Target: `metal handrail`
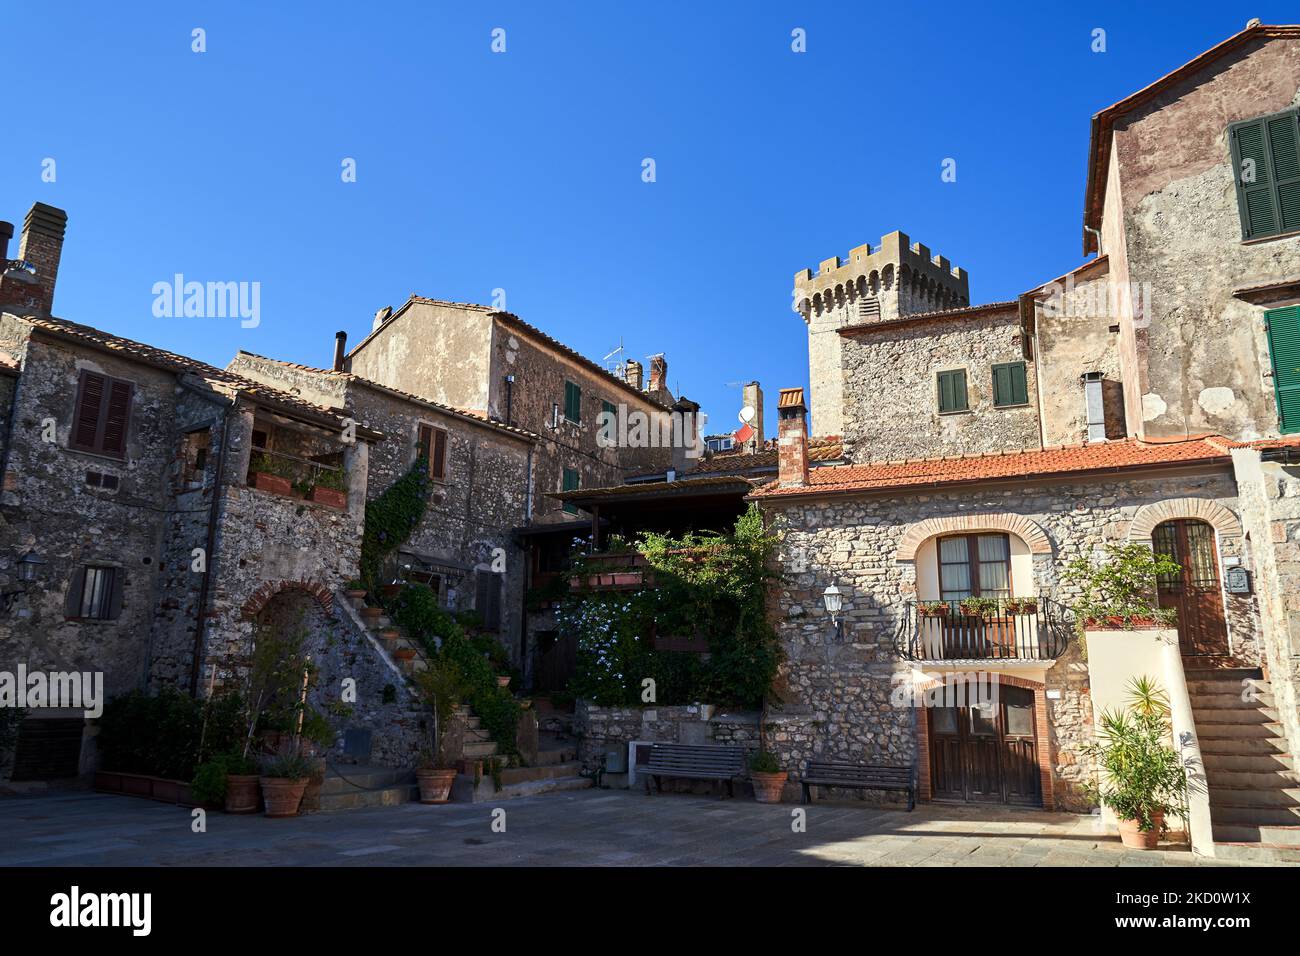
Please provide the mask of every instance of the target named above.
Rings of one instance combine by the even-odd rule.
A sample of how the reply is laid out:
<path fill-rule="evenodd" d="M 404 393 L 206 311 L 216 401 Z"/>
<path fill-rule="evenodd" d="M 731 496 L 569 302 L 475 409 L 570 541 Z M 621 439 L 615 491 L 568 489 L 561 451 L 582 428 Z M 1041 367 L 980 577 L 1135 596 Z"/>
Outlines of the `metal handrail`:
<path fill-rule="evenodd" d="M 973 599 L 934 602 L 908 601 L 902 603 L 896 642 L 897 651 L 903 659 L 919 661 L 986 660 L 1056 660 L 1066 651 L 1073 628 L 1073 613 L 1069 607 L 1044 596 L 1027 598 Z"/>

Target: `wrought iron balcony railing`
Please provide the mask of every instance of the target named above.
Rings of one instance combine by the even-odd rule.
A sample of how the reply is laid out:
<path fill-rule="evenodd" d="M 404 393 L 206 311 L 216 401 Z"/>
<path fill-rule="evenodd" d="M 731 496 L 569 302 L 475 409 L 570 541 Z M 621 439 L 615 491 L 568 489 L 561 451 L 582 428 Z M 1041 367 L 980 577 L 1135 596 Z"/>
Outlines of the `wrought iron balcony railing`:
<path fill-rule="evenodd" d="M 1065 606 L 1046 597 L 1005 599 L 969 598 L 964 600 L 904 602 L 897 637 L 898 652 L 904 659 L 919 661 L 997 660 L 1052 661 L 1064 654 L 1073 628 L 1071 610 Z"/>

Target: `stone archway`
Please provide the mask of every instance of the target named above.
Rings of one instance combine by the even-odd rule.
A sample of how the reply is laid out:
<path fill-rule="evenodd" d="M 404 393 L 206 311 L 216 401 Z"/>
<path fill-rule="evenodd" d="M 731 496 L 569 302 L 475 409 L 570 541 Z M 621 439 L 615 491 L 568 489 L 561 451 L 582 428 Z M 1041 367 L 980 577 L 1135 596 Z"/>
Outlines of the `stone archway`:
<path fill-rule="evenodd" d="M 1214 528 L 1220 540 L 1242 538 L 1243 530 L 1240 521 L 1228 508 L 1210 499 L 1190 498 L 1178 498 L 1152 503 L 1139 508 L 1130 525 L 1128 538 L 1131 543 L 1151 544 L 1154 528 L 1163 522 L 1176 519 L 1192 519 L 1206 522 Z"/>
<path fill-rule="evenodd" d="M 303 591 L 313 598 L 321 610 L 327 615 L 332 614 L 333 595 L 329 588 L 319 582 L 308 579 L 301 580 L 285 580 L 264 582 L 242 606 L 240 615 L 246 620 L 255 620 L 271 600 L 280 593 L 293 590 Z"/>
<path fill-rule="evenodd" d="M 1039 525 L 1025 516 L 1012 513 L 986 513 L 925 519 L 910 526 L 900 540 L 894 559 L 899 562 L 912 562 L 918 549 L 928 539 L 942 535 L 984 531 L 1001 531 L 1020 537 L 1032 555 L 1052 555 L 1052 542 Z"/>

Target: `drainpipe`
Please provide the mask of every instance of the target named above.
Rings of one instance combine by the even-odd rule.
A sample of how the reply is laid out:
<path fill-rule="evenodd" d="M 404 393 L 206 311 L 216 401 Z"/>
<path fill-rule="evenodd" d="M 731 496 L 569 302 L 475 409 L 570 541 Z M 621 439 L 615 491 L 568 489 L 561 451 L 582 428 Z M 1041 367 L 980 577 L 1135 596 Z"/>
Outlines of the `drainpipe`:
<path fill-rule="evenodd" d="M 1104 251 L 1103 248 L 1102 237 L 1099 230 L 1088 226 L 1085 223 L 1084 228 L 1086 232 L 1094 236 L 1096 243 L 1098 256 L 1102 255 Z"/>
<path fill-rule="evenodd" d="M 206 615 L 211 580 L 215 571 L 215 555 L 220 501 L 228 448 L 231 414 L 236 404 L 235 398 L 226 399 L 202 391 L 186 382 L 182 381 L 184 387 L 215 403 L 225 405 L 222 415 L 220 445 L 216 458 L 212 500 L 210 504 L 205 549 L 206 569 L 201 582 L 195 617 L 195 638 L 193 647 L 190 680 L 190 696 L 197 698 L 199 690 L 200 673 L 206 634 Z"/>

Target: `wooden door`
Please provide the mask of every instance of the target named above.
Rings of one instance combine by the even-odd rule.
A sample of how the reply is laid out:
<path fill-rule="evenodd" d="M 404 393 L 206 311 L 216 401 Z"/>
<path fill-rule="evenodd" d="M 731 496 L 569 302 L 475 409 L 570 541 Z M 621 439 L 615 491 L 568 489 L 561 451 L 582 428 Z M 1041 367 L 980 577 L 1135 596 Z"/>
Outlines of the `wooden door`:
<path fill-rule="evenodd" d="M 968 700 L 957 706 L 931 708 L 928 715 L 931 758 L 931 785 L 934 799 L 1036 805 L 1041 802 L 1041 781 L 1038 764 L 1034 693 L 1030 690 L 998 685 L 996 700 L 987 684 L 980 701 Z"/>
<path fill-rule="evenodd" d="M 1177 611 L 1181 651 L 1186 656 L 1228 656 L 1229 647 L 1219 571 L 1219 563 L 1213 528 L 1205 522 L 1191 519 L 1178 519 L 1159 524 L 1153 531 L 1153 550 L 1159 554 L 1167 554 L 1182 567 L 1180 573 L 1161 577 L 1158 582 L 1159 606 Z"/>
<path fill-rule="evenodd" d="M 1000 703 L 1004 800 L 1009 803 L 1035 805 L 1041 801 L 1041 778 L 1038 760 L 1034 692 L 1023 688 L 1002 686 Z"/>

